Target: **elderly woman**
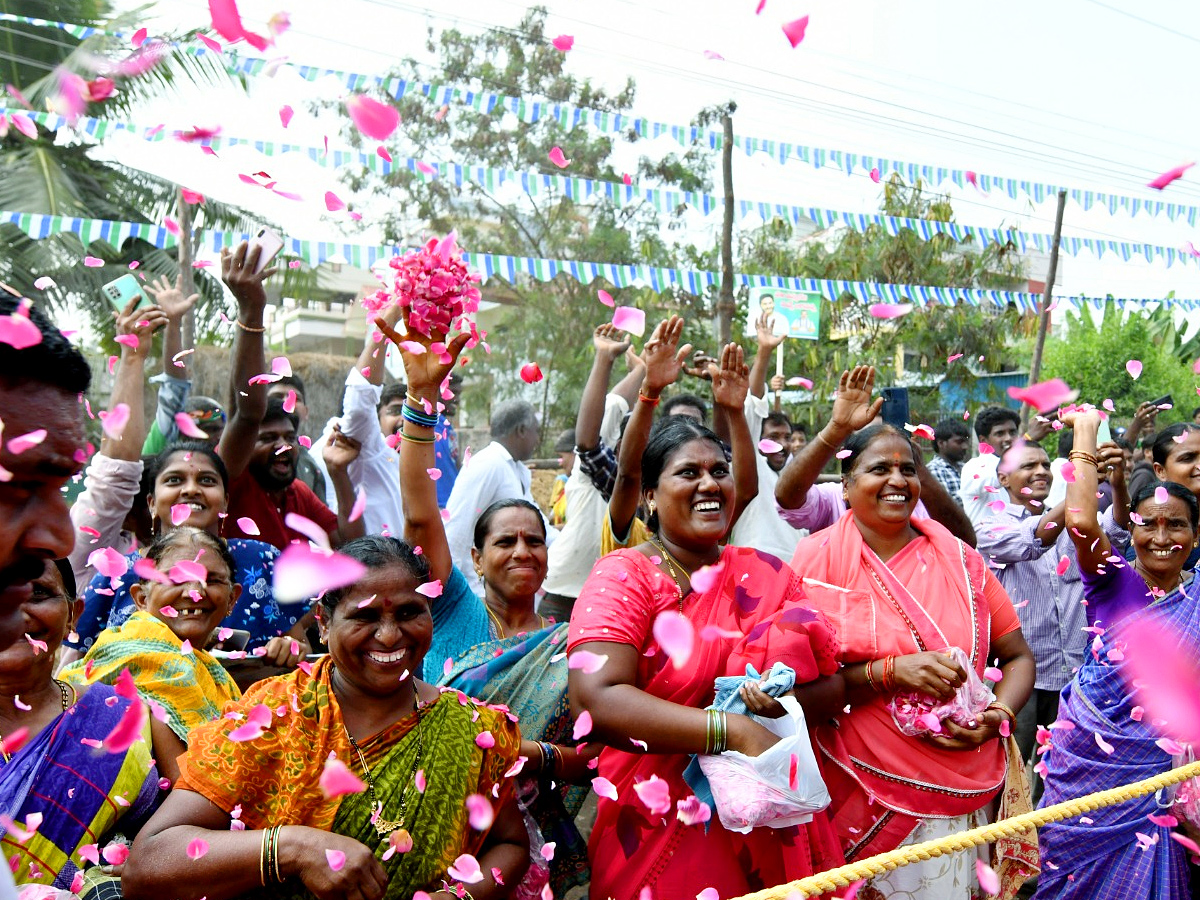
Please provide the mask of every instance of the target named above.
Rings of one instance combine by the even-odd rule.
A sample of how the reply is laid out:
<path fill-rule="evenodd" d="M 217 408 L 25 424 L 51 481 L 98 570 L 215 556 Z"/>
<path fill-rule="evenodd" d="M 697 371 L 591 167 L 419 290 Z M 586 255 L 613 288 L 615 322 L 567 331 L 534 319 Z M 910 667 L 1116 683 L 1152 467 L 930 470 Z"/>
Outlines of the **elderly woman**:
<path fill-rule="evenodd" d="M 85 861 L 83 849 L 89 845 L 105 846 L 116 831 L 148 814 L 159 795 L 159 776 L 151 756 L 160 756 L 163 737 L 174 739 L 167 728 L 142 709 L 137 733 L 106 751 L 96 751 L 140 702 L 104 684 L 76 688 L 52 676 L 55 654 L 78 613 L 72 570 L 65 560 L 49 562 L 20 609 L 25 637 L 0 650 L 0 810 L 10 823 L 0 840 L 4 857 L 19 884 L 45 884 L 64 891 L 83 893 Z"/>
<path fill-rule="evenodd" d="M 843 494 L 849 510 L 832 528 L 801 541 L 792 561 L 813 607 L 826 614 L 836 628 L 850 708 L 832 725 L 821 725 L 815 731 L 838 833 L 849 861 L 959 831 L 986 820 L 1012 769 L 1013 787 L 1024 786 L 1019 751 L 1002 740 L 1034 686 L 1034 659 L 1021 633 L 1013 605 L 979 554 L 934 521 L 912 516 L 922 490 L 913 448 L 905 433 L 878 423 L 854 433 L 845 444 L 841 463 Z M 898 695 L 946 702 L 965 681 L 968 673 L 943 650 L 961 648 L 980 679 L 995 659 L 1003 676 L 995 688 L 996 700 L 964 726 L 946 717 L 936 731 L 913 737 L 901 732 L 888 703 Z M 970 897 L 977 884 L 973 850 L 903 867 L 867 883 L 859 897 L 918 896 L 931 900 Z M 1035 863 L 1037 854 L 1031 843 L 1022 850 L 1001 848 L 1001 876 L 1010 894 L 1019 883 L 1003 860 L 1009 855 Z M 872 418 L 869 398 L 862 405 L 856 424 Z"/>
<path fill-rule="evenodd" d="M 121 625 L 103 631 L 83 659 L 61 671 L 63 680 L 77 684 L 117 683 L 128 669 L 142 698 L 157 705 L 176 740 L 169 753 L 158 756 L 160 769 L 172 780 L 177 772 L 175 760 L 183 751 L 193 728 L 218 716 L 224 704 L 240 696 L 239 688 L 218 661 L 205 650 L 237 602 L 242 588 L 233 582 L 234 563 L 223 540 L 198 529 L 182 526 L 164 533 L 145 553 L 150 565 L 140 566 L 140 581 L 131 588 L 136 611 Z"/>
<path fill-rule="evenodd" d="M 706 825 L 676 812 L 700 807 L 683 777 L 691 755 L 720 753 L 729 748 L 756 757 L 778 739 L 751 716 L 704 709 L 714 701 L 716 677 L 745 674 L 747 662 L 763 672 L 779 661 L 795 670 L 796 694 L 809 718 L 826 718 L 845 701 L 834 658 L 835 640 L 825 620 L 807 608 L 799 580 L 780 559 L 755 550 L 722 545 L 738 503 L 731 464 L 718 437 L 692 418 L 669 417 L 651 433 L 640 461 L 642 500 L 648 512 L 649 540 L 605 556 L 595 566 L 573 611 L 568 645 L 572 706 L 593 719 L 590 739 L 603 744 L 598 773 L 615 786 L 615 795 L 601 795 L 589 848 L 593 872 L 591 896 L 635 900 L 646 890 L 657 900 L 692 900 L 708 887 L 724 898 L 768 887 L 842 863 L 828 815 L 818 812 L 810 823 L 777 829 L 761 827 L 742 835 L 725 829 L 714 814 Z M 749 383 L 740 348 L 728 346 L 712 382 L 715 401 L 730 411 L 733 447 L 750 444 L 742 407 Z M 669 659 L 657 637 L 656 621 L 671 614 L 683 617 L 696 638 L 690 655 Z M 669 797 L 646 802 L 639 789 L 654 778 L 664 782 Z M 639 403 L 651 408 L 658 400 L 653 384 L 645 385 Z"/>
<path fill-rule="evenodd" d="M 1048 805 L 1161 774 L 1176 764 L 1158 742 L 1166 736 L 1152 714 L 1141 715 L 1140 699 L 1132 689 L 1125 650 L 1130 630 L 1147 624 L 1195 658 L 1200 650 L 1200 598 L 1184 565 L 1197 544 L 1200 508 L 1192 491 L 1179 482 L 1154 481 L 1141 486 L 1131 501 L 1133 563 L 1120 563 L 1097 521 L 1096 486 L 1100 469 L 1110 470 L 1115 485 L 1124 475 L 1122 451 L 1114 443 L 1096 447 L 1100 416 L 1095 410 L 1067 413 L 1062 420 L 1074 428 L 1075 442 L 1071 456 L 1076 478 L 1066 486 L 1067 528 L 1075 544 L 1089 618 L 1096 626 L 1096 640 L 1072 682 L 1062 692 L 1057 726 L 1047 737 L 1043 759 L 1045 790 L 1042 803 Z M 1189 889 L 1188 851 L 1171 837 L 1170 806 L 1174 790 L 1139 798 L 1090 813 L 1086 820 L 1071 819 L 1038 829 L 1044 867 L 1035 897 L 1067 900 L 1101 898 L 1176 900 L 1197 896 Z M 1165 458 L 1178 465 L 1176 452 Z M 1183 453 L 1195 459 L 1195 449 Z"/>
<path fill-rule="evenodd" d="M 267 896 L 409 900 L 417 890 L 449 899 L 452 882 L 478 900 L 506 897 L 529 863 L 528 837 L 515 801 L 511 769 L 517 760 L 521 735 L 505 714 L 417 679 L 434 630 L 428 598 L 417 590 L 429 583 L 427 559 L 393 537 L 370 536 L 349 542 L 340 549 L 368 569 L 354 585 L 324 593 L 318 610 L 321 633 L 330 653 L 310 668 L 258 682 L 222 718 L 194 731 L 176 788 L 137 838 L 124 876 L 128 897 L 225 900 L 264 888 Z"/>

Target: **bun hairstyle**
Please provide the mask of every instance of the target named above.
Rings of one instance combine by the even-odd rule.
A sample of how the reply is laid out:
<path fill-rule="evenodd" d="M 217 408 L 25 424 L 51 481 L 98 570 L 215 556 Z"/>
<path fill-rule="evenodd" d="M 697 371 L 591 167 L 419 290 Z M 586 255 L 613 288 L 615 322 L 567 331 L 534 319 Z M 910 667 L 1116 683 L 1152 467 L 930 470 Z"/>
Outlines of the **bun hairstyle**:
<path fill-rule="evenodd" d="M 730 455 L 716 434 L 704 425 L 693 418 L 685 416 L 669 416 L 658 420 L 651 430 L 641 461 L 641 488 L 643 492 L 657 487 L 663 471 L 672 456 L 685 444 L 693 440 L 709 441 L 720 448 L 727 461 L 731 460 Z M 657 533 L 659 528 L 658 515 L 656 511 L 649 515 L 646 524 L 651 533 Z"/>

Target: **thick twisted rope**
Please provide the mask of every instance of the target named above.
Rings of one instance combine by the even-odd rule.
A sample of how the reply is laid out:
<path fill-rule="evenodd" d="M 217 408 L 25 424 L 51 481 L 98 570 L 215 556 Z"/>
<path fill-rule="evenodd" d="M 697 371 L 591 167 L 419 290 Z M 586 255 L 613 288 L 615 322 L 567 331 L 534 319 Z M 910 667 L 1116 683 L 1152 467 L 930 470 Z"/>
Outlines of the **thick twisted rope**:
<path fill-rule="evenodd" d="M 793 900 L 815 896 L 886 872 L 910 863 L 925 860 L 1014 836 L 1029 829 L 1137 798 L 1177 783 L 1200 776 L 1200 760 L 1135 783 L 1094 793 L 942 838 L 903 847 L 818 874 L 734 899 L 739 900 Z"/>

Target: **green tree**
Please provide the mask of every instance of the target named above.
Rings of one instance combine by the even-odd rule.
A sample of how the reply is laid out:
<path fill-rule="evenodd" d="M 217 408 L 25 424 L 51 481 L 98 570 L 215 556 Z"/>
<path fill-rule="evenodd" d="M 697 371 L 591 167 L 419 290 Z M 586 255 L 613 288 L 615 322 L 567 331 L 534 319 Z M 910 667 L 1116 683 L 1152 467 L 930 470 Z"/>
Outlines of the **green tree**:
<path fill-rule="evenodd" d="M 671 266 L 677 257 L 663 237 L 663 219 L 651 205 L 621 205 L 598 196 L 578 201 L 555 190 L 502 195 L 472 181 L 461 188 L 446 178 L 429 179 L 401 167 L 384 178 L 366 169 L 346 174 L 354 190 L 371 190 L 386 198 L 390 212 L 381 220 L 387 239 L 411 246 L 425 236 L 457 230 L 461 244 L 470 251 L 552 259 Z M 591 329 L 612 314 L 597 300 L 597 288 L 608 289 L 621 305 L 637 305 L 646 310 L 651 327 L 665 309 L 676 309 L 690 299 L 669 294 L 658 297 L 644 289 L 615 290 L 608 284 L 585 285 L 565 274 L 548 283 L 522 278 L 509 285 L 488 284 L 483 295 L 506 308 L 489 336 L 492 353 L 472 353 L 471 369 L 490 383 L 492 389 L 467 391 L 464 402 L 474 411 L 494 399 L 530 390 L 515 376 L 522 364 L 536 360 L 546 378 L 538 387 L 546 436 L 575 422 L 578 398 L 591 363 Z M 460 104 L 443 111 L 427 97 L 414 93 L 394 102 L 404 123 L 392 141 L 392 154 L 426 160 L 621 182 L 624 173 L 615 168 L 611 157 L 618 137 L 596 134 L 584 124 L 566 127 L 550 116 L 530 124 L 499 108 L 488 113 Z M 412 58 L 400 62 L 393 75 L 450 84 L 477 85 L 507 96 L 542 99 L 615 114 L 628 112 L 636 92 L 632 80 L 614 94 L 566 71 L 566 56 L 553 47 L 545 31 L 546 10 L 530 9 L 514 28 L 496 28 L 479 35 L 451 29 L 429 33 L 428 50 L 439 58 L 435 78 Z M 708 187 L 706 157 L 697 147 L 659 161 L 641 160 L 637 171 L 642 184 L 702 189 Z M 553 147 L 561 149 L 571 165 L 562 171 L 548 160 Z M 362 136 L 348 128 L 347 139 L 361 146 Z M 637 141 L 635 133 L 622 140 Z"/>
<path fill-rule="evenodd" d="M 1099 405 L 1104 399 L 1112 399 L 1119 417 L 1130 417 L 1140 403 L 1170 394 L 1177 407 L 1159 414 L 1159 426 L 1190 418 L 1198 381 L 1189 363 L 1176 356 L 1173 340 L 1164 340 L 1161 332 L 1156 338 L 1154 321 L 1135 312 L 1126 315 L 1110 298 L 1105 303 L 1102 321 L 1098 326 L 1090 304 L 1083 304 L 1078 315 L 1069 317 L 1064 335 L 1047 338 L 1042 376 L 1060 378 L 1079 392 L 1080 401 Z M 1131 358 L 1140 360 L 1143 367 L 1140 377 L 1134 381 L 1125 366 Z"/>
<path fill-rule="evenodd" d="M 37 138 L 30 139 L 11 126 L 0 140 L 0 209 L 12 212 L 161 224 L 167 215 L 176 215 L 177 186 L 171 182 L 103 157 L 96 146 L 38 126 Z M 130 58 L 130 45 L 107 32 L 137 28 L 138 11 L 113 19 L 106 0 L 0 0 L 0 12 L 92 26 L 101 31 L 82 40 L 53 27 L 8 22 L 0 23 L 0 66 L 7 89 L 6 106 L 42 110 L 59 102 L 62 80 L 73 75 L 89 80 L 97 76 L 97 59 L 113 63 Z M 42 297 L 53 307 L 75 302 L 99 325 L 109 326 L 111 308 L 101 296 L 99 286 L 125 272 L 134 260 L 148 274 L 174 275 L 177 270 L 176 252 L 160 250 L 141 240 L 129 240 L 117 249 L 100 240 L 85 247 L 76 235 L 64 234 L 41 240 L 30 239 L 12 224 L 0 226 L 0 278 L 29 296 Z M 162 58 L 140 75 L 114 76 L 117 88 L 109 98 L 88 104 L 85 115 L 120 119 L 134 113 L 142 103 L 185 83 L 224 85 L 237 83 L 214 54 L 196 57 L 171 48 L 174 41 L 186 41 L 190 35 L 165 36 L 155 48 Z M 247 217 L 237 209 L 209 200 L 193 209 L 194 227 L 248 227 Z M 216 281 L 203 274 L 196 280 L 204 298 L 196 319 L 201 324 L 217 320 L 210 304 L 222 298 Z M 36 291 L 32 283 L 40 276 L 51 276 L 58 286 L 47 291 Z M 83 266 L 85 255 L 104 260 L 102 269 Z"/>
<path fill-rule="evenodd" d="M 801 419 L 816 424 L 826 415 L 829 397 L 842 370 L 854 364 L 874 364 L 880 371 L 878 384 L 896 383 L 898 355 L 903 348 L 905 371 L 915 372 L 931 383 L 944 379 L 962 385 L 974 380 L 977 373 L 1002 371 L 1017 365 L 1021 355 L 1014 351 L 1014 338 L 1026 337 L 1036 322 L 1013 307 L 915 306 L 908 314 L 896 319 L 872 318 L 866 305 L 849 293 L 823 300 L 819 341 L 786 341 L 786 369 L 789 374 L 801 374 L 814 382 L 813 401 L 798 412 Z M 907 228 L 892 236 L 882 225 L 872 224 L 861 232 L 846 229 L 830 244 L 815 237 L 798 244 L 792 224 L 778 218 L 741 238 L 738 271 L 794 277 L 966 288 L 1016 289 L 1023 285 L 1021 264 L 1013 245 L 989 245 L 981 250 L 972 242 L 959 243 L 944 233 L 927 240 Z M 951 223 L 955 217 L 948 195 L 929 193 L 919 181 L 909 187 L 895 174 L 884 183 L 882 215 Z M 936 389 L 914 389 L 913 417 L 930 419 L 938 415 Z"/>

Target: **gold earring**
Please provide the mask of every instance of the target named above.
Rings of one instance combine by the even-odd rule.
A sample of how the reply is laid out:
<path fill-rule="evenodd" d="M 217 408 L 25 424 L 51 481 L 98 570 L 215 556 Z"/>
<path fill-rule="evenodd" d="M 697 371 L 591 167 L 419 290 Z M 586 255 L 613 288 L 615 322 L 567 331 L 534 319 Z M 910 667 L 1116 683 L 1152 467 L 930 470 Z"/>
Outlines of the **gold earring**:
<path fill-rule="evenodd" d="M 649 501 L 648 507 L 650 515 L 653 515 L 655 511 L 655 505 L 654 501 Z"/>

